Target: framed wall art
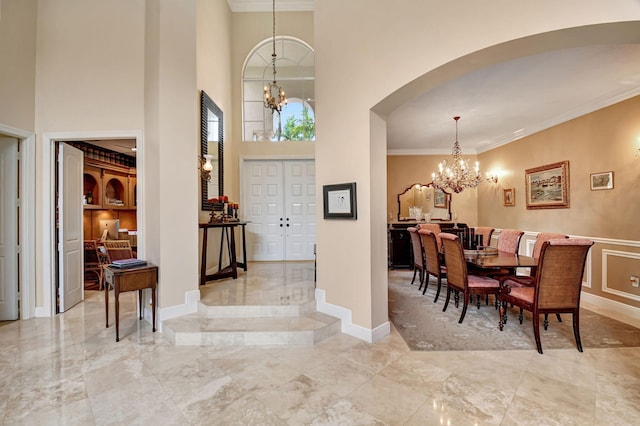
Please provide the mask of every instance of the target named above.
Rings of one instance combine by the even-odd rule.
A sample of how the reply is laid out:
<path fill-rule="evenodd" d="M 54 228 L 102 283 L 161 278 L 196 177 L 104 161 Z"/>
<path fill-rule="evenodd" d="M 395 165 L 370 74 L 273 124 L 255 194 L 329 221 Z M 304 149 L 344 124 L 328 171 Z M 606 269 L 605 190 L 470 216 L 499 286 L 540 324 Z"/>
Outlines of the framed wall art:
<path fill-rule="evenodd" d="M 532 209 L 563 208 L 569 208 L 569 161 L 563 161 L 525 170 L 526 200 L 526 209 Z"/>
<path fill-rule="evenodd" d="M 440 189 L 434 189 L 434 208 L 448 208 L 448 204 L 449 194 L 448 194 L 444 191 Z"/>
<path fill-rule="evenodd" d="M 323 201 L 324 219 L 357 219 L 357 209 L 356 182 L 351 183 L 323 185 Z"/>
<path fill-rule="evenodd" d="M 503 189 L 503 205 L 506 206 L 515 206 L 515 188 L 510 188 L 506 189 Z"/>
<path fill-rule="evenodd" d="M 590 190 L 604 190 L 613 189 L 614 185 L 613 176 L 613 171 L 594 173 L 590 175 Z"/>

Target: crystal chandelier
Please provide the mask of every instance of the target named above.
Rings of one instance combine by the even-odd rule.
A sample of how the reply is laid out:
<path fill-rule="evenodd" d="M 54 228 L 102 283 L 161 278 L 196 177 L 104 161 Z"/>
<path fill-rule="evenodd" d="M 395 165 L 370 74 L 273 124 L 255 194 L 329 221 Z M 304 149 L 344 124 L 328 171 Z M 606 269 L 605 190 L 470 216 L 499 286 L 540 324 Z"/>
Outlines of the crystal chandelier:
<path fill-rule="evenodd" d="M 474 169 L 472 170 L 469 164 L 469 159 L 461 159 L 461 149 L 458 140 L 458 120 L 461 118 L 457 115 L 454 119 L 456 123 L 456 136 L 454 145 L 452 151 L 452 159 L 449 163 L 446 159 L 439 163 L 439 171 L 432 173 L 433 182 L 432 183 L 435 188 L 443 190 L 449 189 L 458 194 L 467 188 L 476 188 L 482 180 L 479 169 L 479 164 L 476 160 Z"/>
<path fill-rule="evenodd" d="M 272 57 L 273 81 L 264 86 L 264 104 L 265 108 L 270 109 L 272 113 L 276 112 L 280 113 L 283 106 L 287 104 L 287 101 L 284 90 L 278 84 L 276 78 L 276 48 L 275 25 L 275 0 L 273 0 L 273 48 Z"/>

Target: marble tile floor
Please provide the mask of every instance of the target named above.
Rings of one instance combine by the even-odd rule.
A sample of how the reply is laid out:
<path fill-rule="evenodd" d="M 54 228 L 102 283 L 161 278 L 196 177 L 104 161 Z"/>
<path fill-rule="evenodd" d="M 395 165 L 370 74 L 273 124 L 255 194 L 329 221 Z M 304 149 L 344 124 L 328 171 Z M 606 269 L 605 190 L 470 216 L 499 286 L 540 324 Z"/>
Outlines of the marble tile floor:
<path fill-rule="evenodd" d="M 122 294 L 121 342 L 115 343 L 113 327 L 104 329 L 103 293 L 88 292 L 84 302 L 59 316 L 6 323 L 0 327 L 0 421 L 5 425 L 390 425 L 636 425 L 640 417 L 640 366 L 637 348 L 587 349 L 582 354 L 574 349 L 547 350 L 540 356 L 535 350 L 422 352 L 409 350 L 397 331 L 372 345 L 341 333 L 310 347 L 181 347 L 172 345 L 161 333 L 152 333 L 149 323 L 135 319 L 135 293 Z"/>

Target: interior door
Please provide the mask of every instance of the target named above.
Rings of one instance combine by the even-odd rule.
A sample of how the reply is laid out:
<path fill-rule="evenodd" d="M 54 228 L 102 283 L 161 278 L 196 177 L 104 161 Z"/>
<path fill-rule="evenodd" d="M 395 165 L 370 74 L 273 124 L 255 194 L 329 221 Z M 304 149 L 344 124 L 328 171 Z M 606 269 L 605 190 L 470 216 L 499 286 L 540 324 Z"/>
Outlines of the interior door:
<path fill-rule="evenodd" d="M 83 151 L 60 142 L 58 158 L 58 197 L 57 201 L 58 217 L 58 262 L 59 274 L 58 278 L 59 292 L 59 312 L 64 312 L 83 300 L 84 294 L 83 253 L 83 215 L 82 196 L 83 168 Z"/>
<path fill-rule="evenodd" d="M 248 160 L 244 169 L 243 202 L 246 207 L 244 211 L 244 219 L 250 222 L 247 226 L 247 260 L 263 261 L 306 260 L 314 260 L 313 248 L 315 241 L 315 164 L 313 160 Z"/>
<path fill-rule="evenodd" d="M 17 232 L 18 226 L 18 140 L 14 138 L 0 138 L 0 320 L 17 320 L 19 315 L 18 304 L 18 236 Z"/>

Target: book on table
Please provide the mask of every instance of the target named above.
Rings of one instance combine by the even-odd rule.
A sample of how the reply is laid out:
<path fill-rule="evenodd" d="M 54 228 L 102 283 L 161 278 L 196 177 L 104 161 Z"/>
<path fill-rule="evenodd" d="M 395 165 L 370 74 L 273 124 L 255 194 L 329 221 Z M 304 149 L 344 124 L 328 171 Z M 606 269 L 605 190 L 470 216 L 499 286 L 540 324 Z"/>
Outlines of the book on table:
<path fill-rule="evenodd" d="M 142 259 L 132 258 L 128 258 L 130 259 L 125 259 L 115 260 L 110 264 L 113 266 L 119 268 L 126 268 L 143 266 L 147 265 L 147 261 L 146 261 Z"/>

